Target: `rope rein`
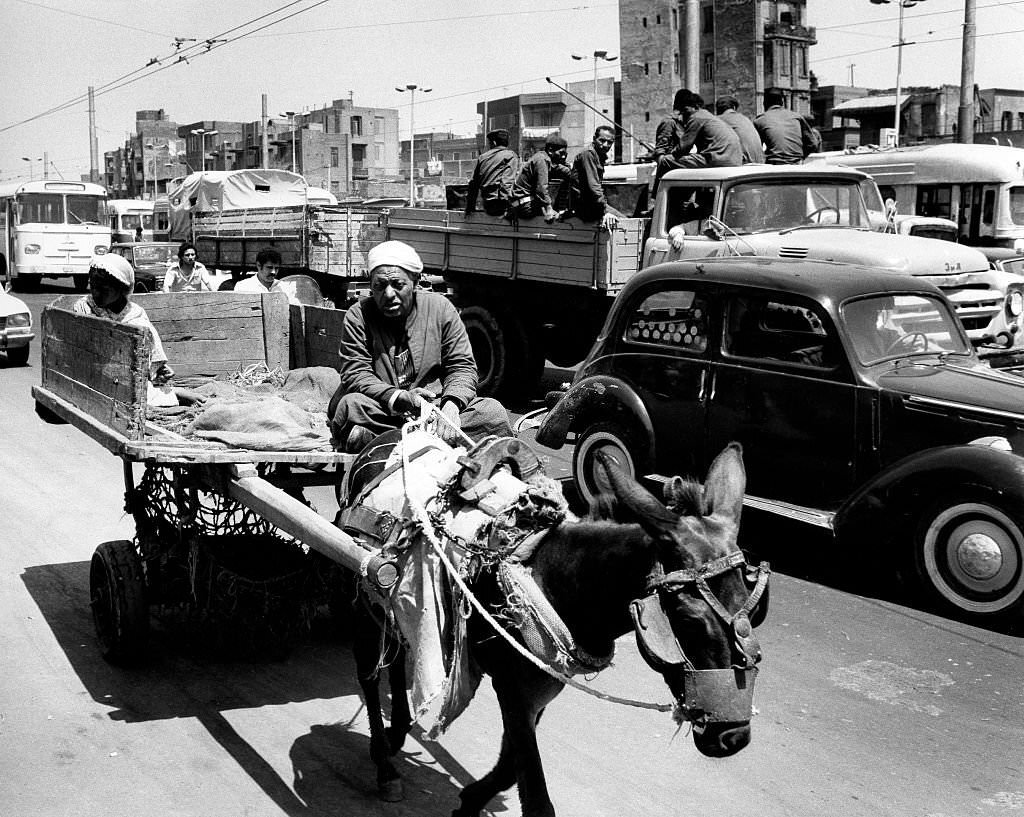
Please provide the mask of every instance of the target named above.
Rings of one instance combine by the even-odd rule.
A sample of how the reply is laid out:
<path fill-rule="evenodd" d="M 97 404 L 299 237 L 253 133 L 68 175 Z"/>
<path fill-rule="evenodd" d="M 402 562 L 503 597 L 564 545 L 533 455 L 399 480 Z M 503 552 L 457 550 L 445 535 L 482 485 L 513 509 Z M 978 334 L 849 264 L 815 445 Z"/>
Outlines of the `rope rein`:
<path fill-rule="evenodd" d="M 565 685 L 606 701 L 641 708 L 664 712 L 671 712 L 674 705 L 640 701 L 617 696 L 594 689 L 554 669 L 539 659 L 515 639 L 485 608 L 472 592 L 445 552 L 444 546 L 437 538 L 426 508 L 413 498 L 406 486 L 405 495 L 410 507 L 423 532 L 453 580 L 476 611 L 513 649 L 539 669 Z M 424 401 L 421 405 L 420 418 L 408 421 L 402 428 L 403 487 L 408 474 L 409 459 L 405 441 L 409 432 L 425 426 L 435 412 L 472 445 L 472 440 L 458 428 L 433 405 Z"/>

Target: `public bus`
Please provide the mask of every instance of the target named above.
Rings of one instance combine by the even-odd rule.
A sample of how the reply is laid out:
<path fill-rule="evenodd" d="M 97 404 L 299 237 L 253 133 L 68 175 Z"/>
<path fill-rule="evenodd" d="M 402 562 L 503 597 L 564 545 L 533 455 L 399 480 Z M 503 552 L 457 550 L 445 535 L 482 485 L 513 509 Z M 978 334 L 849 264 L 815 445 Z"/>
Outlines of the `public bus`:
<path fill-rule="evenodd" d="M 154 201 L 135 199 L 113 199 L 108 202 L 108 209 L 111 231 L 111 238 L 113 243 L 125 243 L 137 240 L 144 241 L 154 241 Z"/>
<path fill-rule="evenodd" d="M 89 262 L 92 255 L 107 253 L 111 242 L 111 232 L 107 212 L 107 192 L 103 186 L 83 182 L 40 180 L 0 185 L 0 277 L 10 282 L 15 289 L 24 291 L 36 289 L 43 278 L 72 277 L 78 291 L 87 289 Z"/>
<path fill-rule="evenodd" d="M 821 160 L 862 170 L 873 177 L 884 199 L 893 198 L 899 214 L 951 219 L 957 226 L 960 242 L 974 246 L 1006 247 L 1024 253 L 1024 149 L 997 145 L 944 143 L 917 147 L 886 149 L 861 147 L 847 151 L 813 154 L 807 161 Z"/>

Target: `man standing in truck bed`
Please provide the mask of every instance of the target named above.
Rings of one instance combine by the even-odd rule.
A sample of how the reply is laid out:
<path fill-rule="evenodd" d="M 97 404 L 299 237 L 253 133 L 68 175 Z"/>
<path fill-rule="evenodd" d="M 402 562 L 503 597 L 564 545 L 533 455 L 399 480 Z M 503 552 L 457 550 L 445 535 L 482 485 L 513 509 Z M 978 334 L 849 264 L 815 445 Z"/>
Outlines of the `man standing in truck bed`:
<path fill-rule="evenodd" d="M 518 157 L 509 147 L 509 132 L 503 128 L 488 132 L 487 137 L 489 149 L 480 155 L 475 164 L 473 173 L 468 187 L 465 213 L 468 217 L 475 210 L 478 194 L 481 198 L 484 211 L 491 216 L 503 216 L 507 209 L 516 172 Z"/>

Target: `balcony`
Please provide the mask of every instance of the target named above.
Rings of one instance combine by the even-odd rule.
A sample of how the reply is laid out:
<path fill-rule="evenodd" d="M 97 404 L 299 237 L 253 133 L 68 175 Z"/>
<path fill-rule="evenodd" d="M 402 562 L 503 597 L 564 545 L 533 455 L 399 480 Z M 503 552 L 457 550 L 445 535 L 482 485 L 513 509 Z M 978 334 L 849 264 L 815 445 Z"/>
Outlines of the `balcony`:
<path fill-rule="evenodd" d="M 812 45 L 817 43 L 816 28 L 780 22 L 766 22 L 764 28 L 764 40 L 789 40 L 801 42 Z"/>

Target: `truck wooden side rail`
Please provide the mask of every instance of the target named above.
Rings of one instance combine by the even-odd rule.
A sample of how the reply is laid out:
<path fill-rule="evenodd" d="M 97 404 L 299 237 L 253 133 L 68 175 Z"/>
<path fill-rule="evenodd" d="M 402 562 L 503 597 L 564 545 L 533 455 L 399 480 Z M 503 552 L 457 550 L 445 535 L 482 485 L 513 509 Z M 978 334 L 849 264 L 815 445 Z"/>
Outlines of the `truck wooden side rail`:
<path fill-rule="evenodd" d="M 405 241 L 415 247 L 423 260 L 426 272 L 443 276 L 467 327 L 480 371 L 481 391 L 507 398 L 526 398 L 541 376 L 545 360 L 568 366 L 583 359 L 605 318 L 616 293 L 638 269 L 646 219 L 622 218 L 614 232 L 602 232 L 593 224 L 572 220 L 548 225 L 542 219 L 514 222 L 480 213 L 467 216 L 461 211 L 397 208 L 385 213 L 384 222 L 388 238 Z"/>

